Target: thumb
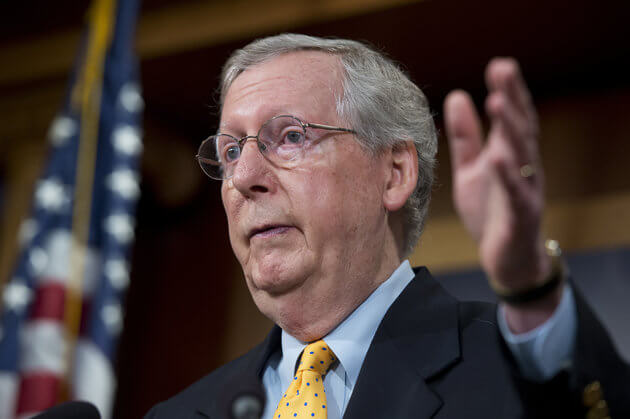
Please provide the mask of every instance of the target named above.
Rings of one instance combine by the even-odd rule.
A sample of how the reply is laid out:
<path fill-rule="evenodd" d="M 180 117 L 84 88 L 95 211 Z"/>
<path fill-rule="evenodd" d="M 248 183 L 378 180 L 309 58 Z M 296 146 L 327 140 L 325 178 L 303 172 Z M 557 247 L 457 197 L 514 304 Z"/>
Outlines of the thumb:
<path fill-rule="evenodd" d="M 467 93 L 461 90 L 457 90 L 450 93 L 446 98 L 444 104 L 444 109 L 445 127 L 451 155 L 452 169 L 454 174 L 458 169 L 474 160 L 480 154 L 482 147 L 482 139 L 480 121 L 471 98 Z"/>

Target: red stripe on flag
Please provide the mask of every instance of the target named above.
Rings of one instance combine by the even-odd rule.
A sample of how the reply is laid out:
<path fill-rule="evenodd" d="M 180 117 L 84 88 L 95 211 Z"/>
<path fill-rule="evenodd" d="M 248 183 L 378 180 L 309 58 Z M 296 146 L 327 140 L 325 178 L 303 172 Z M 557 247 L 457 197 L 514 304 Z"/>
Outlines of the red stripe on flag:
<path fill-rule="evenodd" d="M 31 319 L 45 319 L 63 321 L 64 317 L 65 289 L 64 285 L 55 281 L 46 281 L 37 288 L 30 314 Z"/>
<path fill-rule="evenodd" d="M 18 414 L 38 412 L 54 406 L 58 401 L 60 385 L 61 381 L 59 376 L 51 373 L 28 373 L 23 376 L 20 384 L 19 395 L 16 412 Z"/>

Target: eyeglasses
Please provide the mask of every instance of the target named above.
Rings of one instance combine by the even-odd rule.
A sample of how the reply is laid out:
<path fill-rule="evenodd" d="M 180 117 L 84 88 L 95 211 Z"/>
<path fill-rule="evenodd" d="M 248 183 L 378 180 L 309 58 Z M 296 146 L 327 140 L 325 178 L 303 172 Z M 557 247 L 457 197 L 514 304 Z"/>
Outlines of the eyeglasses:
<path fill-rule="evenodd" d="M 212 179 L 221 180 L 227 179 L 233 176 L 244 146 L 249 139 L 256 139 L 259 150 L 264 157 L 274 164 L 287 168 L 287 164 L 296 164 L 302 159 L 307 149 L 315 142 L 306 128 L 355 133 L 355 130 L 313 123 L 305 123 L 296 117 L 288 115 L 279 115 L 263 123 L 256 136 L 245 136 L 239 139 L 230 135 L 220 133 L 209 137 L 201 143 L 196 157 L 204 173 Z"/>

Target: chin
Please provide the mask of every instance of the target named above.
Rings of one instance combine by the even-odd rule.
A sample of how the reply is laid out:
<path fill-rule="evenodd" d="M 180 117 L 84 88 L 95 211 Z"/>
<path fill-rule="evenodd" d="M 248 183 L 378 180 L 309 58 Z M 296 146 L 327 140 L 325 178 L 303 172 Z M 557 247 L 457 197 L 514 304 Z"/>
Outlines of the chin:
<path fill-rule="evenodd" d="M 312 277 L 313 271 L 306 268 L 305 263 L 299 258 L 285 257 L 280 263 L 268 264 L 261 263 L 253 264 L 245 275 L 248 287 L 254 301 L 260 312 L 282 327 L 294 322 L 300 322 L 300 317 L 304 309 L 304 298 L 308 293 L 308 280 Z"/>
<path fill-rule="evenodd" d="M 300 288 L 307 278 L 313 274 L 313 259 L 309 254 L 301 249 L 273 248 L 271 249 L 257 249 L 252 251 L 249 255 L 246 264 L 243 264 L 243 270 L 252 294 L 256 291 L 261 291 L 273 296 L 289 293 L 296 289 Z"/>
<path fill-rule="evenodd" d="M 308 276 L 303 267 L 294 262 L 284 260 L 277 263 L 254 263 L 246 276 L 251 293 L 260 292 L 273 296 L 286 294 L 300 287 Z"/>

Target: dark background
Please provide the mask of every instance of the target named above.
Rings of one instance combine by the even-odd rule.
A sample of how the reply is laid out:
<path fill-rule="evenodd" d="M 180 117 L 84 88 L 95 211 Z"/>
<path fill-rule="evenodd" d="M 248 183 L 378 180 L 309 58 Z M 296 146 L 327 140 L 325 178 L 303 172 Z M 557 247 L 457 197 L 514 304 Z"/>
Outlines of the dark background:
<path fill-rule="evenodd" d="M 399 61 L 428 96 L 441 127 L 441 102 L 451 88 L 469 89 L 480 107 L 484 99 L 483 70 L 490 57 L 508 55 L 518 58 L 541 113 L 543 162 L 547 173 L 547 196 L 553 218 L 549 229 L 576 258 L 572 263 L 589 278 L 605 276 L 602 259 L 588 259 L 611 250 L 621 262 L 627 259 L 627 253 L 615 254 L 630 243 L 630 227 L 627 220 L 630 186 L 627 125 L 630 96 L 629 2 L 452 0 L 410 2 L 381 0 L 381 6 L 347 13 L 325 1 L 293 2 L 274 1 L 258 2 L 145 0 L 142 7 L 138 43 L 145 108 L 145 145 L 131 283 L 126 302 L 125 326 L 116 368 L 119 382 L 115 418 L 140 418 L 151 405 L 170 396 L 198 378 L 255 344 L 270 327 L 250 303 L 227 239 L 227 230 L 217 184 L 203 177 L 192 159 L 200 142 L 216 128 L 217 116 L 214 99 L 220 68 L 230 52 L 259 36 L 284 31 L 366 40 Z M 31 190 L 46 152 L 45 134 L 51 119 L 61 104 L 69 67 L 62 59 L 74 50 L 73 35 L 81 27 L 88 3 L 64 0 L 0 3 L 0 91 L 0 175 L 2 179 L 2 284 L 6 279 L 14 253 L 15 227 L 28 206 Z M 425 244 L 413 258 L 441 273 L 474 266 L 474 257 L 454 248 L 459 232 L 430 227 L 457 224 L 450 198 L 450 169 L 445 138 L 440 138 L 438 177 Z M 621 326 L 621 341 L 627 341 L 628 310 L 617 297 L 628 294 L 628 264 L 611 283 L 589 281 L 585 291 L 592 296 L 598 311 L 613 311 Z M 286 17 L 262 26 L 255 14 L 241 13 L 243 4 L 253 10 L 264 8 Z M 222 28 L 225 33 L 196 39 L 194 33 L 208 31 L 205 25 Z M 473 294 L 480 292 L 472 279 L 455 286 L 456 293 L 470 286 Z M 313 18 L 289 18 L 295 7 Z M 431 249 L 438 249 L 448 263 L 432 257 Z M 58 47 L 41 49 L 50 40 L 59 39 Z M 352 1 L 341 1 L 337 4 L 359 4 Z M 222 13 L 207 13 L 215 7 Z"/>

